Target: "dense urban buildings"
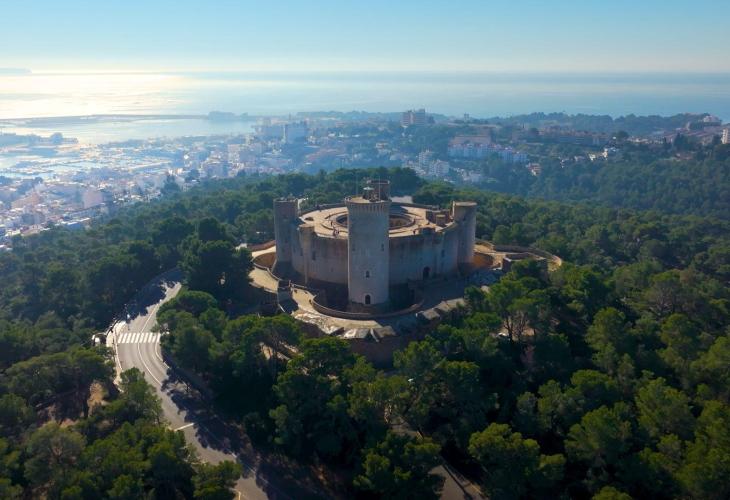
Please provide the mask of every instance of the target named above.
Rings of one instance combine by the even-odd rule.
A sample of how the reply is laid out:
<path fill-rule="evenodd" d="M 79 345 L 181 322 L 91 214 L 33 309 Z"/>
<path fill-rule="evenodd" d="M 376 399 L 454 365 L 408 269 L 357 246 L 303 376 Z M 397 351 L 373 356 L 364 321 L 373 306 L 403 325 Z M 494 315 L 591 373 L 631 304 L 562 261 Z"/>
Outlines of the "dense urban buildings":
<path fill-rule="evenodd" d="M 626 151 L 646 149 L 658 157 L 677 141 L 676 158 L 687 159 L 687 143 L 710 147 L 714 142 L 727 144 L 729 127 L 713 115 L 680 115 L 673 117 L 637 117 L 605 123 L 605 117 L 534 114 L 508 118 L 480 119 L 451 118 L 418 110 L 395 113 L 303 113 L 288 117 L 236 115 L 216 112 L 202 117 L 217 124 L 251 120 L 246 133 L 113 141 L 91 145 L 55 132 L 45 136 L 36 134 L 0 133 L 0 250 L 10 248 L 13 236 L 32 234 L 57 225 L 77 229 L 86 228 L 95 217 L 113 214 L 120 206 L 146 201 L 166 193 L 181 192 L 209 179 L 300 172 L 312 173 L 343 168 L 376 166 L 409 168 L 422 178 L 501 189 L 526 174 L 537 181 L 554 164 L 568 172 L 586 165 L 621 161 Z M 626 137 L 617 137 L 607 131 L 611 128 L 626 127 Z M 63 131 L 64 119 L 54 122 Z M 13 120 L 0 124 L 12 127 Z M 32 128 L 33 120 L 22 124 Z"/>
<path fill-rule="evenodd" d="M 425 125 L 427 122 L 427 117 L 425 109 L 422 108 L 417 110 L 410 110 L 403 112 L 401 119 L 401 125 L 405 127 L 417 125 Z"/>

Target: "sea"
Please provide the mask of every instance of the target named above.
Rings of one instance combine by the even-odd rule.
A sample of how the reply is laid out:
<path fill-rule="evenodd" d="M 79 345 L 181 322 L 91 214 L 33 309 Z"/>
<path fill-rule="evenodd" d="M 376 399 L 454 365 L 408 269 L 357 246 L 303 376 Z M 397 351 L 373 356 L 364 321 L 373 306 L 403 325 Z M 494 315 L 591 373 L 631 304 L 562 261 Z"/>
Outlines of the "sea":
<path fill-rule="evenodd" d="M 709 112 L 730 120 L 730 74 L 623 73 L 619 74 L 480 73 L 398 72 L 238 73 L 31 73 L 18 75 L 0 75 L 0 118 L 129 113 L 133 114 L 204 113 L 214 110 L 256 114 L 287 114 L 302 111 L 356 110 L 382 112 L 425 107 L 428 111 L 457 116 L 468 113 L 476 117 L 522 114 L 535 111 L 624 115 L 672 114 L 680 112 Z"/>
<path fill-rule="evenodd" d="M 578 73 L 402 72 L 220 72 L 216 73 L 90 72 L 31 72 L 24 74 L 0 74 L 0 120 L 108 114 L 160 115 L 177 114 L 202 115 L 214 110 L 240 114 L 289 116 L 298 112 L 337 111 L 393 112 L 414 108 L 425 108 L 428 112 L 460 117 L 466 113 L 475 118 L 506 116 L 539 111 L 612 115 L 669 115 L 685 112 L 708 112 L 730 122 L 730 74 L 622 73 L 582 74 Z M 91 144 L 156 137 L 245 133 L 251 131 L 252 122 L 215 122 L 201 119 L 151 120 L 58 123 L 29 126 L 22 122 L 0 122 L 0 132 L 48 134 L 58 132 Z"/>

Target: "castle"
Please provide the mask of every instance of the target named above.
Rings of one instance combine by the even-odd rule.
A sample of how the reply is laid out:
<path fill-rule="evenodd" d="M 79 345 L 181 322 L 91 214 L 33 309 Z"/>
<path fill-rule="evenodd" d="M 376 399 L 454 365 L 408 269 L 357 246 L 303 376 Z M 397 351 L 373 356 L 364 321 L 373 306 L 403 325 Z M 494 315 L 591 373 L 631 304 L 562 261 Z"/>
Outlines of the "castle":
<path fill-rule="evenodd" d="M 390 181 L 369 180 L 361 195 L 346 197 L 343 203 L 316 207 L 312 210 L 299 213 L 297 199 L 279 199 L 274 201 L 274 213 L 276 252 L 274 268 L 278 276 L 294 277 L 303 284 L 312 287 L 333 287 L 347 290 L 347 309 L 355 311 L 375 311 L 389 306 L 392 288 L 441 276 L 455 275 L 462 266 L 470 267 L 474 258 L 476 215 L 476 202 L 454 202 L 450 210 L 441 210 L 435 207 L 410 203 L 398 203 L 390 199 Z"/>

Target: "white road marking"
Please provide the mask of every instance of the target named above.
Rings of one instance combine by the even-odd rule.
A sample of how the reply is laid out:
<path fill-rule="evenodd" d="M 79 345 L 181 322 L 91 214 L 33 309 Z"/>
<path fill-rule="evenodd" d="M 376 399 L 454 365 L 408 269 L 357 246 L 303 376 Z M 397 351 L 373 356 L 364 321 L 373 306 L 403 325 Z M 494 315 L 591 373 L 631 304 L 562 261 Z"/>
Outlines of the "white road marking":
<path fill-rule="evenodd" d="M 117 336 L 117 344 L 124 344 L 129 343 L 133 344 L 142 343 L 158 343 L 160 340 L 161 334 L 154 332 L 146 332 L 143 331 L 139 332 L 128 332 L 122 333 Z"/>
<path fill-rule="evenodd" d="M 194 423 L 188 423 L 173 430 L 178 431 L 185 429 L 194 425 L 196 424 Z"/>
<path fill-rule="evenodd" d="M 159 301 L 154 307 L 153 310 L 148 316 L 141 330 L 145 330 L 147 327 L 147 325 L 154 315 L 156 317 L 156 313 L 159 308 L 161 304 Z M 166 292 L 167 294 L 167 289 Z"/>
<path fill-rule="evenodd" d="M 138 352 L 139 355 L 143 365 L 145 369 L 149 374 L 157 383 L 160 387 L 161 389 L 162 385 L 162 384 L 160 380 L 155 377 L 152 373 L 149 367 L 145 361 L 143 356 L 142 355 L 141 351 L 140 344 L 137 344 Z"/>
<path fill-rule="evenodd" d="M 157 343 L 154 349 L 153 348 L 154 353 L 157 358 L 165 367 L 169 368 L 169 367 L 162 357 L 161 354 L 161 346 L 160 342 L 161 334 L 157 334 L 156 341 Z"/>
<path fill-rule="evenodd" d="M 115 360 L 118 366 L 118 372 L 117 377 L 123 370 L 123 368 L 118 353 L 118 343 L 119 343 L 116 332 L 113 333 L 114 336 L 112 340 L 112 343 L 114 347 L 114 354 Z"/>

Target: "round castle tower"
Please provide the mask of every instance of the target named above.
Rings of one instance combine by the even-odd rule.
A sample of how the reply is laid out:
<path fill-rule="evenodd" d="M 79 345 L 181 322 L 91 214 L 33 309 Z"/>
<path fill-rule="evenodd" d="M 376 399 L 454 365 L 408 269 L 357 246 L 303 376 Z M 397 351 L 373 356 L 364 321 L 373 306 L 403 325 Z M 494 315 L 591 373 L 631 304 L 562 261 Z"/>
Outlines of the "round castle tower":
<path fill-rule="evenodd" d="M 476 227 L 476 210 L 477 206 L 475 202 L 453 202 L 452 211 L 452 218 L 454 222 L 458 224 L 458 231 L 459 235 L 458 242 L 458 251 L 457 260 L 458 264 L 472 264 L 474 257 L 474 249 L 476 241 L 475 235 Z"/>
<path fill-rule="evenodd" d="M 275 263 L 276 269 L 283 272 L 287 271 L 291 268 L 292 260 L 292 229 L 297 219 L 298 211 L 296 199 L 283 198 L 274 201 L 274 230 L 276 245 L 276 259 Z"/>
<path fill-rule="evenodd" d="M 353 196 L 345 199 L 348 216 L 347 228 L 348 232 L 348 300 L 354 307 L 384 305 L 389 299 L 390 256 L 389 251 L 389 219 L 391 202 L 389 198 L 389 181 L 381 181 L 365 188 L 362 196 Z"/>

